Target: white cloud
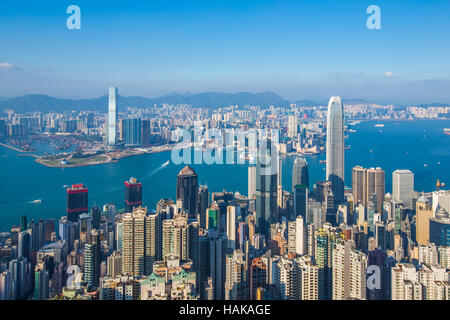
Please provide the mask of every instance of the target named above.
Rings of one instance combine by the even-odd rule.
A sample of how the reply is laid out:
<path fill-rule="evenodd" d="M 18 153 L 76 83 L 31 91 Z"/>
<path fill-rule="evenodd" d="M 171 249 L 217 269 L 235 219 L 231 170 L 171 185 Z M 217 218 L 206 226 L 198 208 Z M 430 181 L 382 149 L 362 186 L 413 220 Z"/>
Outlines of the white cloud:
<path fill-rule="evenodd" d="M 21 68 L 10 63 L 6 62 L 2 62 L 1 64 L 0 62 L 0 70 L 22 70 Z"/>
<path fill-rule="evenodd" d="M 384 74 L 386 78 L 387 77 L 394 77 L 398 75 L 392 72 L 389 71 Z"/>

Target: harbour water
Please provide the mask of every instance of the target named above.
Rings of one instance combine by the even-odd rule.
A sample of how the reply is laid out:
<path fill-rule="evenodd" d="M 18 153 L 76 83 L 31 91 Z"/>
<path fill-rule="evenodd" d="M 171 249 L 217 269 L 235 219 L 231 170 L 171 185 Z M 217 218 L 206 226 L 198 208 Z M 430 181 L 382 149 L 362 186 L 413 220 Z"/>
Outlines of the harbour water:
<path fill-rule="evenodd" d="M 64 186 L 82 182 L 89 190 L 89 206 L 115 203 L 119 209 L 124 207 L 124 181 L 131 177 L 135 177 L 143 183 L 143 196 L 144 204 L 153 209 L 160 198 L 175 198 L 176 176 L 183 166 L 171 163 L 171 152 L 165 152 L 125 158 L 116 163 L 74 168 L 50 168 L 36 163 L 34 158 L 4 147 L 0 146 L 0 170 L 1 174 L 0 201 L 0 231 L 6 231 L 13 225 L 19 223 L 20 216 L 27 215 L 28 219 L 49 218 L 58 218 L 66 214 L 66 192 Z M 351 127 L 357 132 L 350 132 L 346 144 L 352 147 L 345 152 L 346 162 L 345 185 L 351 187 L 351 169 L 356 165 L 367 167 L 382 167 L 386 172 L 386 192 L 391 192 L 392 172 L 397 169 L 411 169 L 415 175 L 415 191 L 434 191 L 437 179 L 450 185 L 450 136 L 444 134 L 443 128 L 450 128 L 450 120 L 412 121 L 362 122 Z M 199 176 L 199 183 L 208 185 L 211 192 L 227 190 L 247 195 L 247 165 L 203 165 L 191 165 Z M 311 187 L 316 181 L 325 179 L 325 164 L 319 161 L 325 159 L 325 154 L 307 157 L 309 168 Z M 295 157 L 285 157 L 283 161 L 283 185 L 286 190 L 291 190 L 291 173 Z M 382 122 L 385 127 L 374 127 Z M 32 202 L 40 198 L 41 202 Z"/>

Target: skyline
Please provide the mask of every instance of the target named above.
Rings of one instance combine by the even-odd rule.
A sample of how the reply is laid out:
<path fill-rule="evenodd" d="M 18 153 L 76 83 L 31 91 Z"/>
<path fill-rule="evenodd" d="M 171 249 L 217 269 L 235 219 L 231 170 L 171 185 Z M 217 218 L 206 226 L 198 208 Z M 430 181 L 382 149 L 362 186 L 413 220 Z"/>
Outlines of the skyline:
<path fill-rule="evenodd" d="M 153 1 L 149 3 L 127 3 L 120 1 L 114 3 L 78 1 L 81 10 L 82 30 L 68 30 L 65 25 L 69 2 L 55 4 L 48 1 L 28 4 L 26 8 L 13 4 L 1 3 L 0 8 L 0 31 L 5 47 L 0 58 L 0 97 L 13 97 L 31 93 L 70 98 L 86 98 L 103 96 L 105 87 L 119 86 L 123 95 L 154 97 L 173 92 L 253 92 L 274 91 L 289 101 L 306 99 L 323 100 L 334 95 L 371 100 L 381 103 L 414 104 L 439 102 L 450 103 L 450 68 L 446 56 L 450 45 L 443 40 L 450 27 L 446 14 L 450 9 L 450 4 L 443 1 L 378 2 L 381 9 L 381 30 L 369 30 L 366 26 L 367 15 L 366 8 L 373 3 L 362 1 L 349 1 L 337 4 L 329 0 L 312 3 L 288 1 L 249 1 L 244 4 L 234 1 L 199 1 L 193 5 L 178 1 Z"/>

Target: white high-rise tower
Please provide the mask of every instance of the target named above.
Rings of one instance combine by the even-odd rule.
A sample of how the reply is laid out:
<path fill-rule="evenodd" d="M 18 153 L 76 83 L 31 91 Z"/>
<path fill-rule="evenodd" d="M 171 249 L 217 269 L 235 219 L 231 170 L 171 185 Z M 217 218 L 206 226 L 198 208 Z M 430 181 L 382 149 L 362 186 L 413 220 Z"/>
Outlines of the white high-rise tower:
<path fill-rule="evenodd" d="M 327 124 L 326 165 L 326 179 L 332 182 L 332 190 L 337 202 L 343 202 L 344 198 L 344 140 L 344 114 L 343 105 L 340 97 L 331 97 L 328 105 Z"/>
<path fill-rule="evenodd" d="M 110 87 L 109 90 L 108 112 L 107 129 L 107 139 L 108 145 L 115 145 L 116 143 L 117 131 L 117 103 L 118 91 L 116 87 Z"/>

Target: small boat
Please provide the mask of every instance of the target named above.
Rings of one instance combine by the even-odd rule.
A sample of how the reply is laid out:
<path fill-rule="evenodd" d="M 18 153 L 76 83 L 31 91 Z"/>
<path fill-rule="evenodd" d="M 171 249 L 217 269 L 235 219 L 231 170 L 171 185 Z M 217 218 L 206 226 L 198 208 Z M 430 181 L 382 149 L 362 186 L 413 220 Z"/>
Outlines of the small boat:
<path fill-rule="evenodd" d="M 319 163 L 326 163 L 326 160 L 320 160 Z"/>
<path fill-rule="evenodd" d="M 30 203 L 34 204 L 38 204 L 42 203 L 42 200 L 40 199 L 36 199 L 38 200 L 34 200 Z"/>
<path fill-rule="evenodd" d="M 424 167 L 428 167 L 428 164 L 424 164 Z"/>
<path fill-rule="evenodd" d="M 383 127 L 386 125 L 382 124 L 375 124 L 375 127 Z"/>
<path fill-rule="evenodd" d="M 161 166 L 165 167 L 169 165 L 170 163 L 170 161 L 167 161 Z"/>

